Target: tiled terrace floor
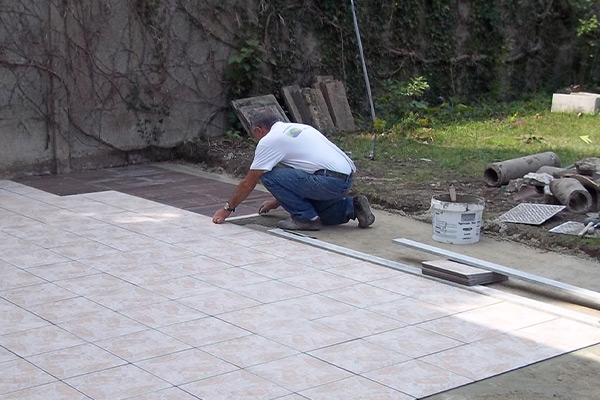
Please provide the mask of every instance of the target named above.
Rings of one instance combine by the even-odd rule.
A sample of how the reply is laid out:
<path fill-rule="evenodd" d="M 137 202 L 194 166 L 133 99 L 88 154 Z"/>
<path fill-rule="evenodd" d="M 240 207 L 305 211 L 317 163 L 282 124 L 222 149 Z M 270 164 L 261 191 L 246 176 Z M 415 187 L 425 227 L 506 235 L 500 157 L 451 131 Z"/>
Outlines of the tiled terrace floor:
<path fill-rule="evenodd" d="M 325 251 L 232 224 L 214 225 L 208 216 L 115 191 L 59 196 L 10 181 L 0 181 L 0 386 L 0 399 L 286 399 L 413 399 L 433 394 L 600 342 L 600 329 L 568 318 Z"/>

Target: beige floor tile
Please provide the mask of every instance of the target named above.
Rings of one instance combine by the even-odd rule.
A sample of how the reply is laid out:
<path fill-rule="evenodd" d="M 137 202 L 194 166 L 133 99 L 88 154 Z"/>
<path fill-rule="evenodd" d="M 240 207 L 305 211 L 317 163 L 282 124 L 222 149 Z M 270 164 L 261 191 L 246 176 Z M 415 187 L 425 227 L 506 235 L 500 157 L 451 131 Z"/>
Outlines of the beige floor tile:
<path fill-rule="evenodd" d="M 149 358 L 161 356 L 189 349 L 191 346 L 183 342 L 161 332 L 156 330 L 146 330 L 95 342 L 96 345 L 132 363 Z"/>
<path fill-rule="evenodd" d="M 462 345 L 463 343 L 445 336 L 437 334 L 415 326 L 408 326 L 398 329 L 367 337 L 365 340 L 391 350 L 396 351 L 412 358 L 417 358 L 444 350 Z"/>
<path fill-rule="evenodd" d="M 64 246 L 77 246 L 89 242 L 89 239 L 81 236 L 58 229 L 48 227 L 35 233 L 30 234 L 24 238 L 26 241 L 37 245 L 43 248 L 48 249 L 56 248 Z"/>
<path fill-rule="evenodd" d="M 340 275 L 361 282 L 369 282 L 393 277 L 402 273 L 396 270 L 367 262 L 357 262 L 359 263 L 327 269 L 328 272 Z"/>
<path fill-rule="evenodd" d="M 298 351 L 258 335 L 254 334 L 231 340 L 201 347 L 202 350 L 215 356 L 225 360 L 241 368 L 263 363 L 297 354 Z"/>
<path fill-rule="evenodd" d="M 432 291 L 419 294 L 412 297 L 425 302 L 458 312 L 473 310 L 482 307 L 501 302 L 502 301 L 496 298 L 475 293 L 470 291 L 447 285 L 442 284 L 442 286 L 437 288 L 436 291 Z"/>
<path fill-rule="evenodd" d="M 332 400 L 336 399 L 345 400 L 367 400 L 410 400 L 415 398 L 398 391 L 374 382 L 359 376 L 356 376 L 344 379 L 313 388 L 305 391 L 300 392 L 300 394 L 312 400 Z"/>
<path fill-rule="evenodd" d="M 396 319 L 407 325 L 411 325 L 421 323 L 426 321 L 433 320 L 453 314 L 455 312 L 444 308 L 412 298 L 407 297 L 393 302 L 368 307 L 368 310 Z"/>
<path fill-rule="evenodd" d="M 212 257 L 216 259 L 238 267 L 276 259 L 276 257 L 270 254 L 251 248 L 244 248 L 243 251 L 239 248 L 234 252 L 231 251 L 231 244 L 227 242 L 227 246 L 217 251 L 207 252 L 203 252 L 202 254 Z"/>
<path fill-rule="evenodd" d="M 282 282 L 295 286 L 314 293 L 319 293 L 336 289 L 343 288 L 358 284 L 355 280 L 343 277 L 326 271 L 316 270 L 308 270 L 306 273 L 287 278 L 281 279 Z"/>
<path fill-rule="evenodd" d="M 52 325 L 8 334 L 0 336 L 0 345 L 22 357 L 58 350 L 82 344 L 86 341 L 56 326 Z"/>
<path fill-rule="evenodd" d="M 45 283 L 45 281 L 30 271 L 26 271 L 4 262 L 0 261 L 0 275 L 3 279 L 0 279 L 0 292 L 7 290 Z"/>
<path fill-rule="evenodd" d="M 347 303 L 356 307 L 365 308 L 377 305 L 383 303 L 387 303 L 404 298 L 404 296 L 396 293 L 367 284 L 362 284 L 362 283 L 338 289 L 330 290 L 321 293 L 322 295 Z"/>
<path fill-rule="evenodd" d="M 0 363 L 18 359 L 18 356 L 11 352 L 3 348 L 0 348 Z"/>
<path fill-rule="evenodd" d="M 92 344 L 82 344 L 84 345 L 74 346 L 38 355 L 27 357 L 28 361 L 60 379 L 64 379 L 126 364 L 126 361 Z"/>
<path fill-rule="evenodd" d="M 69 259 L 53 251 L 45 249 L 31 243 L 27 248 L 9 249 L 3 250 L 0 254 L 0 260 L 7 262 L 19 268 L 23 268 L 25 269 L 38 266 L 68 261 Z"/>
<path fill-rule="evenodd" d="M 469 378 L 475 380 L 479 380 L 518 368 L 526 365 L 538 361 L 509 347 L 493 346 L 489 344 L 478 342 L 450 349 L 421 358 L 420 360 Z"/>
<path fill-rule="evenodd" d="M 411 360 L 409 361 L 369 372 L 365 374 L 366 377 L 387 386 L 414 397 L 420 398 L 452 388 L 472 382 L 469 378 L 456 374 L 452 372 L 418 360 Z"/>
<path fill-rule="evenodd" d="M 2 229 L 10 224 L 5 217 L 0 208 L 0 251 L 5 251 L 5 250 L 21 248 L 25 248 L 30 245 L 27 241 L 11 234 L 2 231 Z M 9 265 L 9 264 L 0 260 L 0 265 Z"/>
<path fill-rule="evenodd" d="M 561 318 L 521 329 L 512 333 L 520 338 L 533 340 L 548 346 L 565 351 L 571 351 L 600 342 L 600 329 L 595 326 L 591 326 L 564 318 Z"/>
<path fill-rule="evenodd" d="M 245 269 L 237 267 L 218 270 L 209 271 L 193 276 L 202 281 L 210 284 L 216 286 L 229 289 L 236 288 L 243 286 L 250 285 L 271 280 L 272 279 L 262 275 L 260 275 Z"/>
<path fill-rule="evenodd" d="M 220 314 L 219 318 L 232 324 L 252 332 L 256 332 L 266 326 L 271 325 L 275 326 L 282 323 L 288 323 L 295 320 L 294 316 L 289 314 L 283 313 L 277 307 L 272 304 L 267 304 L 258 306 L 247 308 L 241 310 Z"/>
<path fill-rule="evenodd" d="M 311 249 L 311 252 L 303 252 L 305 254 L 291 255 L 287 258 L 302 264 L 320 269 L 326 269 L 356 264 L 360 262 L 353 258 L 327 251 L 318 249 Z"/>
<path fill-rule="evenodd" d="M 167 302 L 157 303 L 121 310 L 118 312 L 138 322 L 153 328 L 157 328 L 207 317 L 208 315 L 197 310 L 174 301 L 165 301 Z"/>
<path fill-rule="evenodd" d="M 400 321 L 363 309 L 355 309 L 348 312 L 334 315 L 317 319 L 315 321 L 340 331 L 348 333 L 358 337 L 364 337 L 403 327 L 405 324 Z"/>
<path fill-rule="evenodd" d="M 96 240 L 102 242 L 104 239 L 116 237 L 123 237 L 131 234 L 132 232 L 124 228 L 114 225 L 108 224 L 104 224 L 104 225 L 91 228 L 86 228 L 82 229 L 77 232 L 78 235 L 92 240 Z"/>
<path fill-rule="evenodd" d="M 163 242 L 143 234 L 132 232 L 127 232 L 126 234 L 122 234 L 118 236 L 113 236 L 96 239 L 99 242 L 106 246 L 125 252 L 139 250 L 147 248 L 159 247 L 165 243 Z"/>
<path fill-rule="evenodd" d="M 273 235 L 267 233 L 259 232 L 252 230 L 250 231 L 245 231 L 237 233 L 221 236 L 221 239 L 230 242 L 237 246 L 254 247 L 261 247 L 267 244 L 277 246 L 288 241 L 283 238 Z"/>
<path fill-rule="evenodd" d="M 88 341 L 93 342 L 120 336 L 148 329 L 145 325 L 139 323 L 114 311 L 105 308 L 83 315 L 79 315 L 72 319 L 65 320 L 59 324 L 62 328 Z"/>
<path fill-rule="evenodd" d="M 153 247 L 150 249 L 144 249 L 131 251 L 124 253 L 124 258 L 137 265 L 143 265 L 153 263 L 161 264 L 173 260 L 185 259 L 196 256 L 198 255 L 196 253 L 182 249 L 174 245 L 164 244 L 159 247 Z"/>
<path fill-rule="evenodd" d="M 143 288 L 132 285 L 126 289 L 121 288 L 87 296 L 91 300 L 110 309 L 117 311 L 140 306 L 163 302 L 168 299 L 166 297 Z"/>
<path fill-rule="evenodd" d="M 67 385 L 61 382 L 55 382 L 13 392 L 2 395 L 2 400 L 21 400 L 25 399 L 30 400 L 89 400 L 89 397 L 79 392 Z"/>
<path fill-rule="evenodd" d="M 342 343 L 313 351 L 310 352 L 311 355 L 329 363 L 357 374 L 361 374 L 369 371 L 404 362 L 409 360 L 410 358 L 404 355 L 361 339 L 358 339 Z"/>
<path fill-rule="evenodd" d="M 229 223 L 217 225 L 213 223 L 209 217 L 202 217 L 205 219 L 196 224 L 192 224 L 186 227 L 196 233 L 196 237 L 201 237 L 204 235 L 214 237 L 220 237 L 233 234 L 247 232 L 251 230 L 245 227 L 234 224 Z"/>
<path fill-rule="evenodd" d="M 117 289 L 124 291 L 127 291 L 135 287 L 135 286 L 121 279 L 105 273 L 101 273 L 100 275 L 91 275 L 75 278 L 62 280 L 58 283 L 61 287 L 79 295 L 88 297 L 92 295 L 96 295 Z"/>
<path fill-rule="evenodd" d="M 263 303 L 270 303 L 293 298 L 305 296 L 310 294 L 310 292 L 285 283 L 274 280 L 236 287 L 231 289 L 237 293 Z"/>
<path fill-rule="evenodd" d="M 279 257 L 284 259 L 288 259 L 300 257 L 306 254 L 306 245 L 292 241 L 287 241 L 284 243 L 278 244 L 276 247 L 271 244 L 267 244 L 254 246 L 252 247 L 254 248 Z M 317 249 L 311 248 L 311 252 L 312 251 Z"/>
<path fill-rule="evenodd" d="M 247 297 L 235 293 L 226 289 L 216 288 L 205 292 L 199 295 L 179 299 L 176 301 L 210 315 L 216 315 L 259 305 L 260 303 Z"/>
<path fill-rule="evenodd" d="M 178 244 L 184 242 L 188 242 L 196 237 L 198 234 L 182 226 L 172 226 L 166 227 L 161 233 L 155 232 L 150 236 L 153 238 L 160 241 L 171 244 Z M 176 223 L 178 224 L 182 221 L 178 221 Z"/>
<path fill-rule="evenodd" d="M 113 265 L 107 268 L 104 268 L 104 272 L 108 273 L 113 276 L 123 280 L 134 285 L 146 288 L 151 284 L 168 280 L 182 277 L 186 275 L 182 270 L 165 267 L 159 264 L 151 264 L 146 264 L 141 267 L 138 265 Z"/>
<path fill-rule="evenodd" d="M 246 371 L 240 370 L 198 381 L 182 386 L 182 389 L 193 394 L 199 398 L 208 399 L 247 400 L 264 400 L 275 399 L 290 393 L 288 390 L 274 383 Z"/>
<path fill-rule="evenodd" d="M 65 380 L 66 383 L 96 400 L 110 400 L 123 399 L 157 391 L 168 388 L 172 385 L 148 373 L 133 365 L 126 365 L 72 378 Z"/>
<path fill-rule="evenodd" d="M 420 295 L 425 295 L 429 293 L 435 292 L 447 286 L 444 283 L 438 282 L 428 278 L 405 273 L 399 273 L 391 277 L 388 277 L 370 282 L 372 285 L 386 289 L 410 297 L 416 297 Z"/>
<path fill-rule="evenodd" d="M 160 263 L 160 265 L 173 270 L 182 271 L 184 275 L 197 275 L 217 270 L 221 270 L 234 267 L 231 265 L 209 257 L 198 255 L 184 259 L 172 260 Z"/>
<path fill-rule="evenodd" d="M 312 270 L 312 268 L 290 260 L 279 258 L 264 262 L 247 265 L 243 267 L 245 269 L 273 279 L 281 279 L 305 274 Z"/>
<path fill-rule="evenodd" d="M 170 383 L 177 386 L 214 376 L 237 370 L 240 368 L 198 349 L 187 350 L 142 361 L 136 363 L 137 366 Z"/>
<path fill-rule="evenodd" d="M 60 323 L 69 320 L 77 319 L 97 313 L 108 312 L 106 308 L 83 297 L 79 296 L 48 303 L 41 304 L 27 308 L 33 313 L 54 323 Z"/>
<path fill-rule="evenodd" d="M 100 273 L 101 272 L 84 264 L 74 261 L 60 263 L 47 265 L 43 266 L 30 268 L 27 271 L 42 278 L 52 282 L 68 279 L 76 278 Z"/>
<path fill-rule="evenodd" d="M 214 286 L 190 276 L 182 276 L 177 278 L 153 281 L 154 282 L 146 282 L 143 286 L 147 289 L 166 297 L 170 299 L 179 299 L 185 297 L 197 296 L 209 291 L 214 290 Z"/>
<path fill-rule="evenodd" d="M 0 363 L 0 397 L 4 398 L 4 395 L 8 393 L 45 384 L 56 381 L 56 378 L 55 378 L 28 362 L 22 359 L 18 359 Z"/>
<path fill-rule="evenodd" d="M 305 354 L 293 356 L 252 367 L 247 369 L 250 372 L 279 385 L 293 392 L 298 392 L 319 386 L 351 376 L 352 374 L 318 359 Z"/>
<path fill-rule="evenodd" d="M 2 297 L 20 306 L 25 308 L 61 300 L 77 297 L 77 294 L 53 283 L 44 283 L 8 290 L 2 292 Z"/>
<path fill-rule="evenodd" d="M 131 398 L 133 400 L 198 400 L 198 398 L 180 389 L 176 388 L 167 388 L 159 391 L 138 396 Z"/>
<path fill-rule="evenodd" d="M 344 342 L 350 340 L 354 339 L 358 336 L 333 329 L 314 321 L 307 321 L 294 320 L 287 322 L 278 322 L 275 324 L 271 324 L 258 328 L 257 333 L 267 338 L 283 344 L 299 351 L 304 352 Z"/>
<path fill-rule="evenodd" d="M 12 333 L 35 328 L 39 328 L 50 324 L 46 321 L 38 316 L 1 298 L 0 300 L 0 319 L 2 322 L 0 325 L 0 335 Z"/>
<path fill-rule="evenodd" d="M 78 220 L 86 218 L 81 215 L 77 213 L 68 210 L 53 206 L 53 209 L 44 210 L 44 212 L 39 212 L 34 206 L 32 209 L 27 215 L 52 227 L 56 226 L 56 223 L 64 222 L 68 221 L 73 223 Z"/>
<path fill-rule="evenodd" d="M 540 323 L 552 320 L 557 318 L 556 316 L 514 304 L 504 302 L 452 315 L 423 323 L 418 326 L 425 329 L 465 342 L 472 342 Z"/>
<path fill-rule="evenodd" d="M 302 318 L 310 320 L 344 313 L 352 311 L 357 308 L 347 304 L 318 294 L 312 294 L 312 295 L 295 298 L 282 301 L 276 303 L 272 303 L 272 307 L 280 312 L 284 315 L 292 316 L 297 319 Z"/>
<path fill-rule="evenodd" d="M 72 220 L 65 220 L 63 221 L 59 220 L 52 223 L 53 228 L 62 229 L 69 232 L 77 234 L 82 230 L 98 228 L 106 225 L 106 223 L 97 219 L 93 218 L 79 218 Z"/>
<path fill-rule="evenodd" d="M 228 323 L 212 317 L 208 317 L 160 328 L 160 331 L 176 338 L 192 346 L 197 347 L 204 346 L 245 336 L 252 333 Z"/>
<path fill-rule="evenodd" d="M 186 241 L 178 242 L 176 245 L 181 248 L 191 251 L 199 255 L 209 256 L 216 255 L 223 253 L 231 252 L 231 243 L 218 237 L 208 236 L 193 230 L 187 229 L 189 236 Z M 235 252 L 239 252 L 240 248 L 237 248 Z"/>
<path fill-rule="evenodd" d="M 75 245 L 68 245 L 52 248 L 52 251 L 72 260 L 79 260 L 95 256 L 107 254 L 119 253 L 119 250 L 101 243 L 86 239 L 83 240 Z"/>

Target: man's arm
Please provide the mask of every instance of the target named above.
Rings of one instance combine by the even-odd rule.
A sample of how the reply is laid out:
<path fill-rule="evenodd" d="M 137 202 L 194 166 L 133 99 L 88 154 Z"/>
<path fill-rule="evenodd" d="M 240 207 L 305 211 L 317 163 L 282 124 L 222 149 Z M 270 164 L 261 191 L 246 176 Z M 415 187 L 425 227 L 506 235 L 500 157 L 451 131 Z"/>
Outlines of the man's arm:
<path fill-rule="evenodd" d="M 246 176 L 239 184 L 229 200 L 229 208 L 235 208 L 241 204 L 254 189 L 264 171 L 262 170 L 249 170 Z M 223 223 L 226 218 L 232 213 L 223 208 L 218 209 L 213 216 L 213 222 L 218 224 Z"/>

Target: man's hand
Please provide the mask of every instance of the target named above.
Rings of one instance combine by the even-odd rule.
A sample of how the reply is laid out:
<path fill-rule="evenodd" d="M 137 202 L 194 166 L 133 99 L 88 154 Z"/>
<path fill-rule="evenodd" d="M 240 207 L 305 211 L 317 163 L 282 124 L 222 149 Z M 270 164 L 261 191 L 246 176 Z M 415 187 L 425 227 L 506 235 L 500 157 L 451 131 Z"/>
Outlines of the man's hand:
<path fill-rule="evenodd" d="M 264 202 L 263 203 L 259 208 L 259 214 L 263 214 L 267 213 L 271 210 L 278 208 L 281 204 L 275 199 L 271 200 L 268 200 Z"/>
<path fill-rule="evenodd" d="M 220 224 L 224 222 L 227 217 L 231 214 L 231 211 L 228 211 L 223 208 L 217 210 L 214 215 L 213 218 L 213 223 L 218 224 Z"/>
<path fill-rule="evenodd" d="M 262 170 L 249 170 L 246 176 L 238 185 L 232 196 L 229 199 L 228 203 L 231 205 L 239 206 L 242 202 L 254 189 L 264 171 Z M 213 219 L 214 224 L 220 224 L 224 222 L 227 217 L 231 214 L 231 211 L 227 211 L 224 207 L 215 212 Z"/>

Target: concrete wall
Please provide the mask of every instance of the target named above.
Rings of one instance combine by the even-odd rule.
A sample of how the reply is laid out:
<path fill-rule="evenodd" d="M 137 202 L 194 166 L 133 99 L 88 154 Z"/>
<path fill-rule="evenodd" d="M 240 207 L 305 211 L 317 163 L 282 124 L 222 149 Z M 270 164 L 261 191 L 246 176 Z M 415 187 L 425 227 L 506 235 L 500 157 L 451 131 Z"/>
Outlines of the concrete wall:
<path fill-rule="evenodd" d="M 240 13 L 251 13 L 253 9 L 243 2 L 226 1 L 86 0 L 0 0 L 0 178 L 20 174 L 59 173 L 71 170 L 121 165 L 131 161 L 131 153 L 146 147 L 169 148 L 184 140 L 198 135 L 213 136 L 221 133 L 226 125 L 227 101 L 223 73 L 236 42 L 234 28 Z"/>

